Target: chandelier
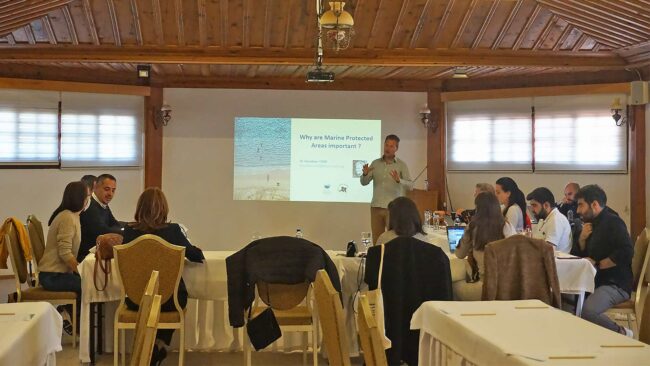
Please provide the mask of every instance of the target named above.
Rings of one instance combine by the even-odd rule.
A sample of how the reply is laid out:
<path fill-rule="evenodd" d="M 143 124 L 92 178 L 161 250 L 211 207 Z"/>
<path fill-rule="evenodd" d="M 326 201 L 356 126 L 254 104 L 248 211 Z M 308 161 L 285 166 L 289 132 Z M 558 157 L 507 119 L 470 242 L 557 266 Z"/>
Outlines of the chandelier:
<path fill-rule="evenodd" d="M 352 15 L 344 9 L 346 3 L 341 1 L 332 1 L 328 2 L 330 9 L 324 12 L 320 0 L 317 0 L 319 12 L 319 21 L 320 37 L 324 47 L 336 51 L 344 50 L 348 48 L 354 35 L 354 28 L 353 30 L 354 21 Z"/>

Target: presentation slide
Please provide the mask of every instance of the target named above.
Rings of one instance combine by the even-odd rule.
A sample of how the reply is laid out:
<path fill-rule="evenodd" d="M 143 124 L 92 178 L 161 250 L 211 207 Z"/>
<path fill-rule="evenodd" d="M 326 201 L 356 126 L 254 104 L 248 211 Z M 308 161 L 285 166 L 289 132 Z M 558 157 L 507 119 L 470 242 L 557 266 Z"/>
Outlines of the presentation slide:
<path fill-rule="evenodd" d="M 363 165 L 381 156 L 381 120 L 236 117 L 234 124 L 234 180 L 233 199 L 239 200 L 315 201 L 320 202 L 370 202 L 372 195 L 372 185 L 362 186 L 359 181 Z"/>

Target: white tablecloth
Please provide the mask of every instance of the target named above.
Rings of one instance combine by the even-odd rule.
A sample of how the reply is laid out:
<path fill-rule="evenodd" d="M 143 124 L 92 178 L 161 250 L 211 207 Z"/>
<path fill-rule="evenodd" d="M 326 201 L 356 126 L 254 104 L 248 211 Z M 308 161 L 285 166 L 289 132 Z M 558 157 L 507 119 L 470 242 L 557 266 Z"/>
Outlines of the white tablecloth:
<path fill-rule="evenodd" d="M 478 365 L 585 365 L 647 365 L 650 361 L 650 347 L 639 342 L 586 321 L 563 311 L 551 307 L 538 300 L 523 300 L 517 301 L 461 302 L 425 302 L 415 313 L 411 321 L 411 329 L 420 329 L 419 365 L 444 365 L 470 363 Z M 569 359 L 572 357 L 584 357 L 579 359 Z"/>
<path fill-rule="evenodd" d="M 0 304 L 0 365 L 49 365 L 53 366 L 57 363 L 55 353 L 62 350 L 61 342 L 62 332 L 62 319 L 58 312 L 51 304 L 44 302 L 24 302 L 20 303 Z"/>
<path fill-rule="evenodd" d="M 205 262 L 201 264 L 186 261 L 182 277 L 186 285 L 190 299 L 186 309 L 186 348 L 205 351 L 222 350 L 238 350 L 241 346 L 241 328 L 233 331 L 229 324 L 227 309 L 227 277 L 225 259 L 235 251 L 204 251 Z M 90 255 L 78 266 L 82 281 L 82 293 L 79 358 L 83 362 L 90 362 L 89 344 L 90 302 L 115 302 L 120 299 L 121 283 L 116 270 L 112 271 L 105 291 L 97 291 L 93 285 L 94 256 Z M 348 271 L 358 275 L 359 258 L 349 258 L 339 256 L 340 252 L 328 251 L 338 269 L 339 276 L 348 280 L 344 285 L 343 296 L 351 301 L 356 289 L 354 277 L 346 277 Z M 112 350 L 112 342 L 113 320 L 116 304 L 112 303 L 105 307 L 104 338 L 107 352 Z M 270 349 L 275 350 L 281 347 L 285 349 L 298 349 L 303 339 L 297 334 L 287 334 Z M 354 329 L 356 335 L 356 326 L 353 310 L 347 312 L 346 322 L 349 329 Z M 356 337 L 351 337 L 351 348 L 358 350 L 358 343 Z M 173 346 L 177 343 L 178 332 L 175 332 Z"/>

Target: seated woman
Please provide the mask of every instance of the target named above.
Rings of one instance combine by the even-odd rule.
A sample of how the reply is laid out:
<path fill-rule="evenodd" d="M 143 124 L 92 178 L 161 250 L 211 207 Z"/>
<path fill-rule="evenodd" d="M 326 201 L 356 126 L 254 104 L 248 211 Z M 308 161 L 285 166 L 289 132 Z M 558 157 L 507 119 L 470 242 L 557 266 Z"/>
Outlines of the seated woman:
<path fill-rule="evenodd" d="M 522 232 L 525 227 L 531 227 L 530 219 L 527 214 L 525 196 L 513 179 L 508 177 L 502 177 L 497 180 L 495 190 L 496 195 L 500 204 L 504 205 L 503 214 L 507 221 L 511 223 L 518 232 Z"/>
<path fill-rule="evenodd" d="M 377 240 L 376 245 L 384 244 L 399 236 L 412 237 L 424 241 L 428 241 L 427 236 L 422 227 L 422 222 L 419 213 L 415 204 L 412 200 L 406 197 L 398 197 L 389 203 L 388 208 L 389 213 L 388 216 L 389 221 L 388 226 L 388 231 L 381 234 Z"/>
<path fill-rule="evenodd" d="M 491 184 L 487 183 L 477 183 L 475 186 L 475 190 L 473 195 L 474 199 L 480 193 L 485 192 L 489 192 L 495 195 L 495 189 Z M 460 216 L 462 222 L 467 224 L 470 222 L 471 218 L 475 211 L 474 209 L 458 209 L 456 212 L 456 217 Z"/>
<path fill-rule="evenodd" d="M 69 291 L 77 293 L 78 300 L 81 300 L 81 280 L 77 269 L 78 265 L 77 258 L 81 237 L 79 214 L 86 208 L 89 202 L 89 191 L 84 183 L 78 181 L 69 183 L 65 188 L 61 203 L 53 212 L 48 222 L 49 227 L 44 252 L 42 257 L 38 264 L 39 272 L 39 281 L 43 288 L 49 291 Z M 64 328 L 67 333 L 72 334 L 72 329 L 70 319 L 71 310 L 66 309 L 62 315 L 64 319 Z"/>
<path fill-rule="evenodd" d="M 185 247 L 185 257 L 192 262 L 203 262 L 204 258 L 202 251 L 190 243 L 183 233 L 179 225 L 175 223 L 170 223 L 167 218 L 169 210 L 167 201 L 165 196 L 159 188 L 153 187 L 145 190 L 138 199 L 135 215 L 135 222 L 129 223 L 124 230 L 124 243 L 128 243 L 145 234 L 152 234 L 160 237 L 171 244 Z M 159 364 L 167 355 L 167 350 L 172 338 L 173 330 L 165 329 L 157 332 L 155 345 L 152 356 L 152 364 Z M 178 302 L 184 310 L 187 303 L 188 294 L 183 280 L 181 279 L 178 290 Z M 174 300 L 171 298 L 160 306 L 162 311 L 171 311 L 175 310 Z M 137 310 L 139 306 L 127 298 L 125 302 L 129 309 Z"/>
<path fill-rule="evenodd" d="M 455 252 L 457 257 L 462 259 L 469 256 L 468 261 L 468 276 L 475 282 L 458 281 L 453 283 L 453 290 L 455 299 L 463 301 L 477 301 L 481 300 L 484 271 L 484 248 L 489 243 L 516 234 L 514 227 L 506 220 L 501 212 L 500 206 L 496 196 L 492 193 L 487 192 L 483 192 L 476 195 L 475 202 L 476 211 L 465 231 L 464 235 L 460 240 Z"/>

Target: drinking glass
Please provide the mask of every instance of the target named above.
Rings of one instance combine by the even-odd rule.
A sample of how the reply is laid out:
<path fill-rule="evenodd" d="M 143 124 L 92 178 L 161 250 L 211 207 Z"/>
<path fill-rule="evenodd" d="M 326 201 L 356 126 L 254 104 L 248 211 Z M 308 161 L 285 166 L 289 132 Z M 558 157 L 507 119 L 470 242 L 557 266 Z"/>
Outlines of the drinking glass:
<path fill-rule="evenodd" d="M 372 236 L 370 232 L 361 232 L 361 243 L 362 243 L 364 247 L 366 252 L 371 245 L 372 243 Z"/>

